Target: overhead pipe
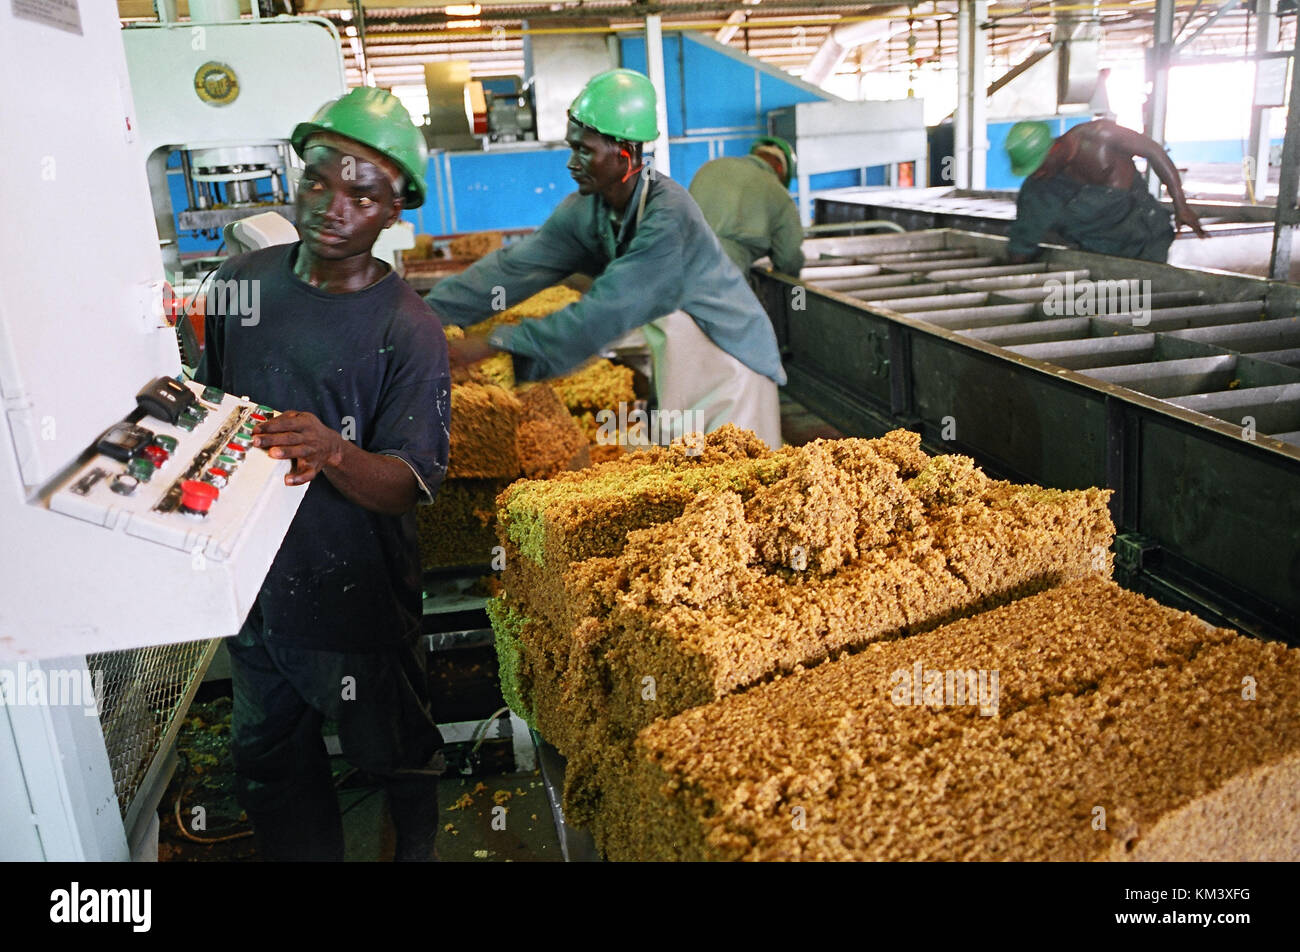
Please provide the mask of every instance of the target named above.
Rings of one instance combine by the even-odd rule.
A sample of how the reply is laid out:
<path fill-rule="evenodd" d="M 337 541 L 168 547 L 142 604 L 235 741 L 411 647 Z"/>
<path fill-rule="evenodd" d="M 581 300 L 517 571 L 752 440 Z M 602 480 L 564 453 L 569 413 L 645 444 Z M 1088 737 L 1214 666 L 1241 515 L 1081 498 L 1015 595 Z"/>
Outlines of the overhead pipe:
<path fill-rule="evenodd" d="M 908 15 L 908 6 L 894 6 L 875 14 L 875 19 L 861 21 L 834 28 L 816 52 L 802 77 L 804 81 L 820 85 L 830 78 L 853 50 L 865 45 L 888 41 L 891 37 L 907 32 L 910 28 L 887 18 L 892 15 Z"/>

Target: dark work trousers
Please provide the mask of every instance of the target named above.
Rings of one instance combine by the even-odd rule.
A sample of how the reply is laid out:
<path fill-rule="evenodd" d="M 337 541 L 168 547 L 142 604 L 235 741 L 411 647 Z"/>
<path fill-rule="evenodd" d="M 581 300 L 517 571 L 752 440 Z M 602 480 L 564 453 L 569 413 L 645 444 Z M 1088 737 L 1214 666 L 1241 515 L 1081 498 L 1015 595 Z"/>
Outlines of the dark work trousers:
<path fill-rule="evenodd" d="M 423 656 L 415 644 L 389 650 L 360 653 L 316 650 L 267 642 L 262 638 L 260 613 L 255 605 L 239 634 L 228 640 L 233 686 L 232 748 L 238 801 L 252 821 L 264 860 L 342 861 L 344 852 L 341 816 L 322 734 L 324 719 L 337 721 L 343 755 L 350 764 L 379 778 L 385 786 L 396 835 L 396 860 L 431 860 L 437 827 L 437 777 L 442 765 L 442 739 L 429 713 Z"/>

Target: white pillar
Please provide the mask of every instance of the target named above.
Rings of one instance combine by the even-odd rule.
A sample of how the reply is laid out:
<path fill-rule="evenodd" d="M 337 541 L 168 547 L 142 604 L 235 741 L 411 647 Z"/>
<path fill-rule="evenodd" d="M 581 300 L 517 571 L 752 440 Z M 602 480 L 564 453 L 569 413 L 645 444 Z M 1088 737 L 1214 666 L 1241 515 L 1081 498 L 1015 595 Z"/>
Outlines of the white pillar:
<path fill-rule="evenodd" d="M 982 189 L 986 187 L 987 130 L 986 114 L 987 108 L 985 65 L 987 54 L 987 0 L 960 0 L 958 20 L 958 99 L 954 122 L 954 167 L 956 186 L 965 189 Z"/>
<path fill-rule="evenodd" d="M 664 62 L 662 39 L 661 18 L 657 13 L 645 16 L 647 62 L 648 74 L 656 93 L 656 111 L 659 136 L 655 142 L 654 151 L 655 155 L 654 164 L 656 169 L 666 175 L 670 175 L 669 137 L 668 130 Z"/>
<path fill-rule="evenodd" d="M 1168 99 L 1170 59 L 1173 51 L 1173 29 L 1175 9 L 1175 0 L 1156 0 L 1153 45 L 1151 52 L 1151 91 L 1148 106 L 1148 127 L 1145 134 L 1163 147 L 1165 143 L 1165 130 Z M 1147 178 L 1148 191 L 1159 199 L 1162 182 L 1148 163 Z"/>
<path fill-rule="evenodd" d="M 1257 0 L 1255 7 L 1256 19 L 1256 83 L 1252 103 L 1251 123 L 1245 155 L 1248 173 L 1257 201 L 1262 189 L 1262 184 L 1267 182 L 1269 150 L 1269 105 L 1261 105 L 1260 71 L 1268 68 L 1260 54 L 1276 50 L 1279 37 L 1279 24 L 1276 14 L 1277 0 Z M 1286 62 L 1274 59 L 1274 63 Z M 1285 75 L 1284 65 L 1281 73 Z"/>

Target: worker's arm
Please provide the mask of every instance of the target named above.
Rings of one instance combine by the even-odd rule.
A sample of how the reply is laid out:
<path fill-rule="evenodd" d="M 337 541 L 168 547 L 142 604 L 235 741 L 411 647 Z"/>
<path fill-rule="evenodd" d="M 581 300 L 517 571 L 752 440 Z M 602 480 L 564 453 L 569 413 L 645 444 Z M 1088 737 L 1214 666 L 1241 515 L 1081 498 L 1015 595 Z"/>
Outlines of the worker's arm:
<path fill-rule="evenodd" d="M 626 253 L 613 260 L 594 281 L 590 290 L 580 300 L 544 318 L 495 328 L 487 340 L 493 347 L 514 353 L 516 374 L 521 379 L 534 380 L 563 375 L 617 337 L 679 308 L 683 295 L 682 227 L 672 208 L 650 204 Z"/>
<path fill-rule="evenodd" d="M 448 345 L 450 368 L 453 382 L 460 383 L 470 379 L 469 367 L 497 353 L 498 349 L 487 342 L 486 338 L 481 335 L 469 335 L 463 338 L 449 341 Z"/>
<path fill-rule="evenodd" d="M 293 470 L 285 476 L 285 484 L 291 486 L 306 484 L 322 473 L 349 500 L 371 511 L 394 515 L 401 514 L 415 505 L 419 496 L 419 487 L 412 469 L 400 459 L 364 451 L 324 424 L 314 414 L 297 411 L 287 411 L 259 425 L 253 431 L 254 445 L 266 449 L 272 458 L 293 460 Z"/>
<path fill-rule="evenodd" d="M 805 257 L 802 251 L 803 228 L 797 207 L 786 191 L 782 187 L 779 194 L 774 200 L 778 202 L 772 236 L 772 244 L 770 256 L 774 267 L 780 272 L 797 277 L 804 266 Z"/>
<path fill-rule="evenodd" d="M 578 238 L 580 205 L 570 195 L 536 232 L 481 259 L 460 274 L 447 278 L 434 287 L 425 298 L 444 323 L 462 326 L 472 325 L 519 303 L 538 292 L 589 266 L 591 255 Z"/>
<path fill-rule="evenodd" d="M 1131 154 L 1145 158 L 1160 180 L 1165 184 L 1175 208 L 1175 218 L 1178 225 L 1187 225 L 1201 238 L 1207 237 L 1197 215 L 1187 204 L 1178 173 L 1165 150 L 1154 140 L 1143 134 L 1114 123 L 1107 123 L 1104 135 L 1111 138 Z"/>

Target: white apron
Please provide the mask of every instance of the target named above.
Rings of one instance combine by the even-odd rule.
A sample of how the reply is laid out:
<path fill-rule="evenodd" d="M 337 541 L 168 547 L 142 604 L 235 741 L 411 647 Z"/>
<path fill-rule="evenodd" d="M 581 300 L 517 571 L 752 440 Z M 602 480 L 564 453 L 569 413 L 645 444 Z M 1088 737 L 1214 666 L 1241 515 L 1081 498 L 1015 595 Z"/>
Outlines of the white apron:
<path fill-rule="evenodd" d="M 650 376 L 655 390 L 658 414 L 654 440 L 663 443 L 691 431 L 711 432 L 729 423 L 752 431 L 774 450 L 782 446 L 778 385 L 714 344 L 685 311 L 677 310 L 621 337 L 606 347 L 635 367 L 638 355 L 649 351 Z"/>

